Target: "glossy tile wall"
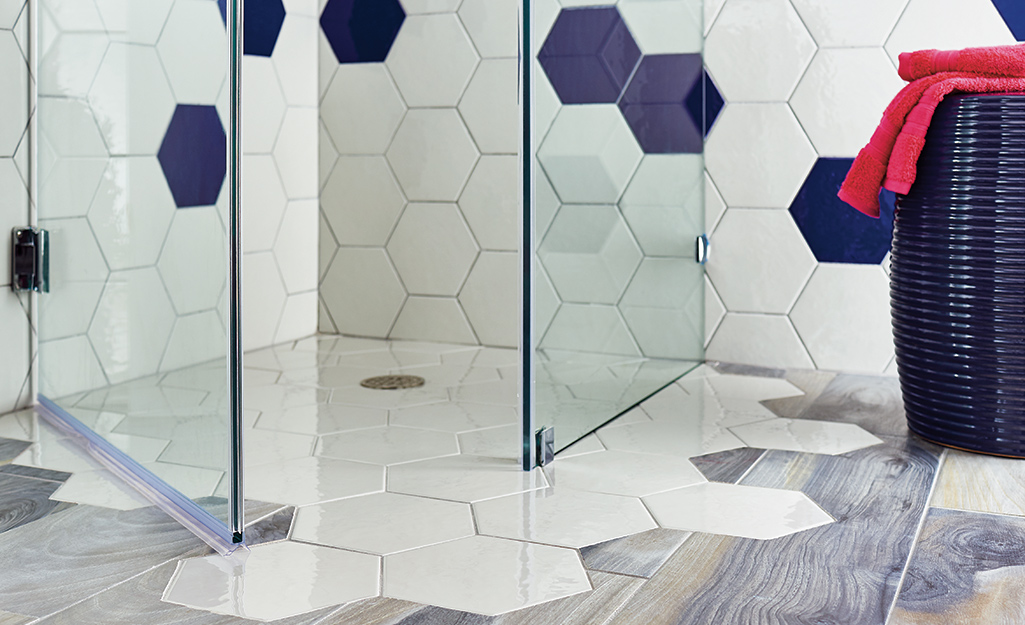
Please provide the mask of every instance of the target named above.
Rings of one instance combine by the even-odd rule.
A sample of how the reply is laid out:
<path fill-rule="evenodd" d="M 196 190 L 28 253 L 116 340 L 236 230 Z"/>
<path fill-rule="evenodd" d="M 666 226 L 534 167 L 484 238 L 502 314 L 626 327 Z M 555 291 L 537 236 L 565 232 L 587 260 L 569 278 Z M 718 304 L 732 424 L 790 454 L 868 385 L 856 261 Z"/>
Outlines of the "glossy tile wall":
<path fill-rule="evenodd" d="M 29 91 L 31 78 L 28 69 L 27 11 L 23 0 L 0 0 L 0 242 L 0 350 L 0 414 L 28 405 L 30 401 L 29 376 L 31 327 L 28 310 L 28 297 L 15 295 L 10 289 L 10 229 L 29 224 L 28 165 L 28 121 L 31 114 Z"/>
<path fill-rule="evenodd" d="M 621 0 L 616 6 L 552 0 L 533 2 L 535 42 L 536 221 L 535 234 L 538 244 L 535 322 L 541 348 L 617 355 L 700 360 L 703 356 L 703 270 L 694 260 L 696 237 L 702 234 L 704 182 L 702 151 L 703 137 L 718 111 L 717 92 L 702 72 L 701 1 Z"/>
<path fill-rule="evenodd" d="M 707 181 L 706 217 L 713 247 L 708 265 L 707 333 L 709 359 L 776 367 L 815 368 L 876 373 L 895 372 L 890 325 L 887 269 L 893 205 L 880 221 L 869 219 L 839 201 L 835 194 L 854 157 L 871 135 L 887 103 L 903 84 L 896 72 L 897 55 L 903 51 L 1003 44 L 1025 39 L 1025 23 L 1016 3 L 999 0 L 876 0 L 854 3 L 843 0 L 707 0 L 705 4 L 706 67 L 727 103 L 706 140 Z"/>
<path fill-rule="evenodd" d="M 443 2 L 416 0 L 321 0 L 320 39 L 321 331 L 356 335 L 505 346 L 517 345 L 518 293 L 518 213 L 517 0 L 470 0 Z"/>
<path fill-rule="evenodd" d="M 155 5 L 136 2 L 125 6 L 87 0 L 73 3 L 39 0 L 39 224 L 51 231 L 53 292 L 40 297 L 40 390 L 53 398 L 221 357 L 225 352 L 225 130 L 227 126 L 227 53 L 223 7 L 208 0 L 176 0 Z M 244 299 L 245 348 L 251 349 L 308 335 L 316 328 L 316 257 L 311 244 L 317 238 L 315 169 L 316 141 L 315 3 L 291 2 L 288 14 L 280 0 L 248 3 L 243 113 L 248 121 L 244 138 Z"/>
<path fill-rule="evenodd" d="M 362 4 L 357 0 L 322 1 L 320 52 L 321 86 L 321 331 L 356 335 L 514 346 L 517 342 L 518 222 L 517 201 L 517 2 L 470 0 L 436 3 L 409 0 Z M 538 150 L 538 333 L 546 347 L 634 355 L 692 358 L 701 350 L 702 271 L 692 264 L 694 237 L 702 231 L 685 207 L 700 208 L 703 189 L 701 157 L 701 14 L 699 2 L 624 2 L 622 9 L 567 3 L 563 18 L 557 0 L 535 2 Z M 670 74 L 680 94 L 642 88 Z M 677 336 L 652 335 L 654 325 L 678 329 Z M 681 105 L 694 92 L 697 100 Z"/>

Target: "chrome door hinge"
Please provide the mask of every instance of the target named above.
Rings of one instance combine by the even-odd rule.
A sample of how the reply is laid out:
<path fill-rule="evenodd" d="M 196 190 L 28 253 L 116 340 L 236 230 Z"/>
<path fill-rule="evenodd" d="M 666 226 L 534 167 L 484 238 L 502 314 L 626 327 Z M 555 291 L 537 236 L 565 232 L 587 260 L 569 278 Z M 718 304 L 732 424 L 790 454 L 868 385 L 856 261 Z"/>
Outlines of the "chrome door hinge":
<path fill-rule="evenodd" d="M 706 234 L 703 234 L 696 237 L 695 258 L 696 262 L 703 265 L 707 263 L 710 245 L 710 241 Z"/>
<path fill-rule="evenodd" d="M 541 466 L 545 466 L 554 460 L 555 450 L 554 431 L 554 427 L 544 427 L 536 431 L 535 438 L 537 465 Z"/>
<path fill-rule="evenodd" d="M 37 228 L 13 228 L 12 233 L 11 283 L 13 291 L 26 291 L 49 292 L 49 282 L 48 231 Z"/>

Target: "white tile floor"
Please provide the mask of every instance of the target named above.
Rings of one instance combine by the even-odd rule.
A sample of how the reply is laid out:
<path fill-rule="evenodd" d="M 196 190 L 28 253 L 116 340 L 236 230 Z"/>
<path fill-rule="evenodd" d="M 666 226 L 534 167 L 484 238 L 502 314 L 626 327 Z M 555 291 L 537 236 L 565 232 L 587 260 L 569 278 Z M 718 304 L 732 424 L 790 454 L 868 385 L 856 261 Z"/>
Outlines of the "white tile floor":
<path fill-rule="evenodd" d="M 183 560 L 167 588 L 164 600 L 215 612 L 268 620 L 380 594 L 480 614 L 499 614 L 592 589 L 578 548 L 660 527 L 769 539 L 832 522 L 831 518 L 802 493 L 709 483 L 687 458 L 712 451 L 748 445 L 834 454 L 880 442 L 856 426 L 776 418 L 758 401 L 802 394 L 786 381 L 721 374 L 703 365 L 614 423 L 572 446 L 546 468 L 523 473 L 516 458 L 515 350 L 320 336 L 247 355 L 247 498 L 299 506 L 288 540 L 253 546 L 246 555 Z M 77 472 L 54 497 L 101 506 L 124 506 L 122 489 L 64 439 L 22 415 L 0 419 L 0 430 L 35 442 L 15 463 Z M 180 432 L 193 444 L 199 436 L 179 422 L 173 428 L 154 428 L 146 446 L 119 429 L 133 431 L 141 417 L 105 417 L 100 422 L 155 464 L 206 471 L 188 478 L 194 498 L 224 491 L 210 476 L 208 451 L 204 445 L 174 444 Z M 104 414 L 167 403 L 158 379 L 124 391 L 78 399 Z M 359 378 L 397 371 L 420 374 L 429 381 L 424 387 L 405 391 L 375 391 L 355 386 Z M 169 373 L 162 382 L 177 384 L 195 406 L 210 398 L 209 379 Z"/>

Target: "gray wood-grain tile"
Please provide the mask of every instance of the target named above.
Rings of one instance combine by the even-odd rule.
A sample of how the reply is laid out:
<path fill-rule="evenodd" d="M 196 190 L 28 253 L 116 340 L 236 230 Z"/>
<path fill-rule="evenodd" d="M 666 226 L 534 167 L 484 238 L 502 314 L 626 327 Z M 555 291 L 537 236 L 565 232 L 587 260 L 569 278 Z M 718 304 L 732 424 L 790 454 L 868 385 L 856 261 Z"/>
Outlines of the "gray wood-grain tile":
<path fill-rule="evenodd" d="M 65 482 L 72 474 L 67 472 L 10 464 L 0 466 L 0 474 L 5 474 L 14 475 L 55 482 Z"/>
<path fill-rule="evenodd" d="M 41 519 L 54 512 L 64 510 L 75 505 L 48 499 L 50 495 L 60 487 L 60 483 L 9 475 L 0 475 L 0 533 L 5 533 L 16 528 Z"/>
<path fill-rule="evenodd" d="M 734 483 L 739 479 L 762 457 L 764 450 L 755 448 L 744 447 L 690 458 L 690 462 L 710 481 L 729 483 Z"/>
<path fill-rule="evenodd" d="M 898 379 L 893 377 L 840 374 L 835 377 L 812 404 L 801 414 L 799 418 L 853 423 L 876 435 L 904 436 L 908 434 L 903 402 Z"/>
<path fill-rule="evenodd" d="M 678 530 L 660 528 L 582 548 L 580 552 L 586 569 L 646 578 L 651 577 L 687 539 L 692 533 Z"/>
<path fill-rule="evenodd" d="M 121 511 L 79 505 L 5 532 L 0 543 L 0 563 L 31 563 L 31 566 L 19 567 L 17 575 L 0 575 L 0 606 L 13 612 L 33 616 L 45 616 L 113 586 L 151 568 L 204 546 L 194 535 L 160 510 L 151 507 Z"/>
<path fill-rule="evenodd" d="M 9 462 L 30 446 L 31 442 L 5 438 L 0 438 L 0 465 Z"/>
<path fill-rule="evenodd" d="M 0 625 L 24 625 L 35 620 L 35 618 L 8 612 L 0 610 Z"/>
<path fill-rule="evenodd" d="M 1025 527 L 1025 518 L 934 508 L 929 511 L 914 553 L 909 563 L 891 619 L 890 625 L 944 625 L 957 623 L 1018 624 L 1025 622 Z"/>
<path fill-rule="evenodd" d="M 838 457 L 769 450 L 741 483 L 803 491 L 837 519 L 835 523 L 768 541 L 700 534 L 693 534 L 611 622 L 617 624 L 646 625 L 712 623 L 821 623 L 882 625 L 900 579 L 938 464 L 938 449 L 907 439 L 896 445 L 892 441 Z"/>
<path fill-rule="evenodd" d="M 296 511 L 295 507 L 289 506 L 246 527 L 244 532 L 246 545 L 251 546 L 281 540 L 288 538 Z"/>

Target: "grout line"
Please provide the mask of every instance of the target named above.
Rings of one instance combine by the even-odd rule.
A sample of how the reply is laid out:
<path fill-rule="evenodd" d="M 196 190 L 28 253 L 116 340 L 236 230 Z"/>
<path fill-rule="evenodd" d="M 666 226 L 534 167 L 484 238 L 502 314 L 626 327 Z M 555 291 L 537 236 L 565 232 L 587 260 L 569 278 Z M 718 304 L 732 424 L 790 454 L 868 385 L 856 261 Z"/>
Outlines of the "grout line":
<path fill-rule="evenodd" d="M 920 521 L 912 540 L 911 546 L 906 559 L 890 605 L 885 615 L 884 625 L 888 625 L 899 598 L 909 566 L 914 554 L 929 511 L 932 507 L 931 502 L 935 491 L 948 454 L 948 449 L 944 448 L 937 465 L 933 480 L 927 496 Z"/>

